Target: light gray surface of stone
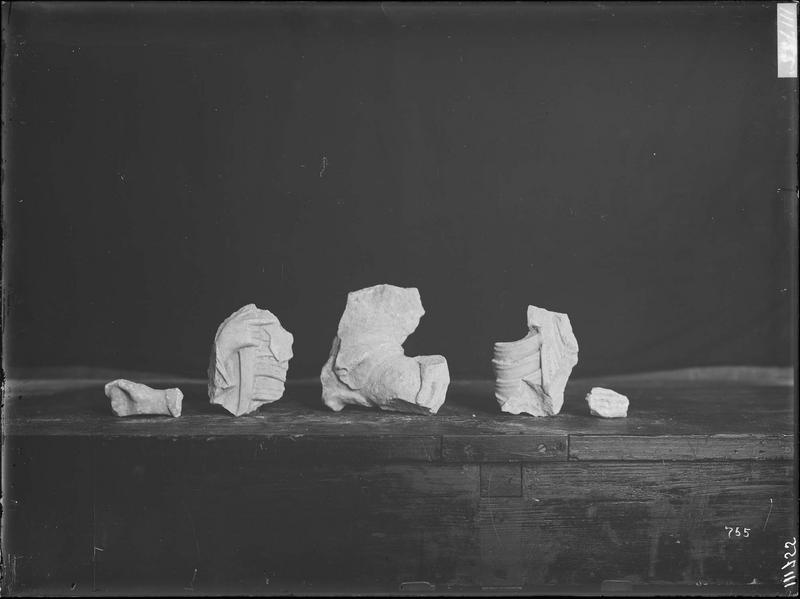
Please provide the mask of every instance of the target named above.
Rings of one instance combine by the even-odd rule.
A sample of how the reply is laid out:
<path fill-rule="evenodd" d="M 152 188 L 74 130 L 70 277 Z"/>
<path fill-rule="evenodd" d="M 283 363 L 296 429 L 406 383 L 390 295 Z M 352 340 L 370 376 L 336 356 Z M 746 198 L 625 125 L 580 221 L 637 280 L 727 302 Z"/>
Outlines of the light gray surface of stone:
<path fill-rule="evenodd" d="M 417 327 L 424 312 L 418 290 L 390 285 L 377 285 L 350 293 L 334 339 L 329 357 L 321 372 L 322 398 L 326 406 L 337 412 L 347 405 L 379 408 L 383 410 L 425 414 L 435 414 L 444 402 L 450 380 L 447 362 L 443 356 L 406 357 L 402 346 L 407 338 Z"/>
<path fill-rule="evenodd" d="M 625 396 L 609 389 L 594 386 L 586 396 L 591 415 L 606 418 L 614 418 L 627 417 L 627 413 L 629 405 L 629 399 Z"/>
<path fill-rule="evenodd" d="M 268 310 L 258 308 L 253 304 L 248 304 L 230 315 L 218 328 L 212 346 L 208 374 L 208 392 L 211 404 L 220 405 L 236 416 L 252 413 L 264 405 L 278 400 L 283 396 L 289 363 L 292 356 L 293 336 L 281 326 L 279 319 Z"/>
<path fill-rule="evenodd" d="M 121 417 L 143 415 L 161 415 L 177 417 L 181 416 L 183 394 L 177 387 L 163 390 L 155 389 L 143 384 L 123 379 L 117 379 L 106 384 L 104 388 L 105 394 L 110 400 L 112 410 L 116 415 Z"/>
<path fill-rule="evenodd" d="M 513 342 L 499 342 L 494 344 L 494 357 L 492 361 L 495 374 L 495 396 L 503 412 L 514 414 L 526 413 L 535 416 L 551 416 L 559 413 L 563 405 L 565 387 L 571 373 L 578 360 L 578 345 L 568 316 L 529 305 L 527 312 L 528 332 L 524 338 Z"/>

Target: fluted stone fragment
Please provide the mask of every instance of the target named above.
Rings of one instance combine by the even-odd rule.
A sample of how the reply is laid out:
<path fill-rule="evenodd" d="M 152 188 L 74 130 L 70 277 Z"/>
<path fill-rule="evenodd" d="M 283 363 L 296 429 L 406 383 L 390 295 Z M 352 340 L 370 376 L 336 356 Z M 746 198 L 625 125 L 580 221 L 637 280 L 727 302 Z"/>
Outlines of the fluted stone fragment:
<path fill-rule="evenodd" d="M 627 397 L 612 390 L 598 387 L 593 387 L 586 396 L 586 400 L 589 406 L 591 414 L 599 417 L 610 418 L 627 417 L 627 412 L 629 405 L 629 401 Z"/>
<path fill-rule="evenodd" d="M 578 344 L 567 315 L 553 312 L 529 305 L 527 315 L 529 332 L 523 339 L 513 342 L 495 342 L 493 365 L 496 378 L 495 395 L 502 411 L 514 414 L 526 413 L 536 416 L 551 416 L 559 413 L 563 404 L 566 383 L 578 359 Z"/>
<path fill-rule="evenodd" d="M 123 379 L 118 379 L 105 384 L 105 395 L 110 399 L 113 412 L 119 417 L 142 415 L 161 415 L 177 417 L 181 416 L 183 394 L 177 387 L 164 390 L 154 389 L 146 385 Z"/>
<path fill-rule="evenodd" d="M 322 395 L 323 402 L 334 411 L 339 411 L 347 404 L 379 408 L 383 410 L 427 414 L 435 414 L 444 402 L 450 380 L 447 362 L 443 356 L 406 357 L 402 345 L 406 339 L 417 327 L 424 312 L 418 290 L 414 288 L 402 288 L 390 285 L 378 285 L 349 293 L 346 308 L 341 318 L 328 360 L 321 371 Z"/>
<path fill-rule="evenodd" d="M 253 304 L 248 304 L 232 314 L 218 328 L 212 346 L 208 375 L 208 390 L 211 403 L 221 405 L 228 411 L 237 416 L 253 412 L 265 404 L 274 402 L 282 397 L 289 363 L 292 356 L 293 336 L 281 326 L 279 319 L 268 310 L 260 309 Z"/>

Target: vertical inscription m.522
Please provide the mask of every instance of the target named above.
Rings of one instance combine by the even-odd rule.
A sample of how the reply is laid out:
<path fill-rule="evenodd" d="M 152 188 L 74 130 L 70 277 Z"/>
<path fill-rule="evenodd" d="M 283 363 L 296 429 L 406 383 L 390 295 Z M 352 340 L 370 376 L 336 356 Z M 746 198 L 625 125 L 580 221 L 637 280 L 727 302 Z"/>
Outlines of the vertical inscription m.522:
<path fill-rule="evenodd" d="M 796 557 L 797 553 L 796 546 L 796 539 L 794 536 L 791 541 L 787 541 L 784 545 L 784 548 L 790 550 L 784 554 L 784 559 L 787 560 L 782 569 L 784 588 L 788 588 L 796 585 Z"/>

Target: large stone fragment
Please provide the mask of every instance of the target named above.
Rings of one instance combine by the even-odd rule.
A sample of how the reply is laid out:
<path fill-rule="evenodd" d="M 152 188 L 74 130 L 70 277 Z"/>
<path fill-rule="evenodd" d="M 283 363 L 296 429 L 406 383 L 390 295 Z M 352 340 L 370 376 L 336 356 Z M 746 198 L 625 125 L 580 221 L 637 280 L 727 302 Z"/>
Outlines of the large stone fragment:
<path fill-rule="evenodd" d="M 118 379 L 105 384 L 105 394 L 111 401 L 111 408 L 116 415 L 122 417 L 140 415 L 161 415 L 177 417 L 181 416 L 183 394 L 177 387 L 164 390 L 158 390 L 142 384 L 123 379 Z"/>
<path fill-rule="evenodd" d="M 529 332 L 523 339 L 513 342 L 495 342 L 493 365 L 496 378 L 495 395 L 502 411 L 514 414 L 526 413 L 536 416 L 548 416 L 558 414 L 563 404 L 566 383 L 578 359 L 578 345 L 567 315 L 553 312 L 529 305 L 527 315 Z"/>
<path fill-rule="evenodd" d="M 321 372 L 323 402 L 334 411 L 338 411 L 348 404 L 379 408 L 384 410 L 426 414 L 435 414 L 444 402 L 450 380 L 447 362 L 443 356 L 405 357 L 402 344 L 417 327 L 424 312 L 418 290 L 414 288 L 402 288 L 390 285 L 378 285 L 350 293 L 333 342 L 329 358 Z"/>
<path fill-rule="evenodd" d="M 254 304 L 248 304 L 232 314 L 219 326 L 213 342 L 208 373 L 208 390 L 211 403 L 221 405 L 228 411 L 237 416 L 253 412 L 264 405 L 282 398 L 289 362 L 292 357 L 293 336 L 282 327 L 277 317 L 269 311 L 257 308 Z"/>
<path fill-rule="evenodd" d="M 627 413 L 629 402 L 627 397 L 612 390 L 598 387 L 593 387 L 586 396 L 586 400 L 589 406 L 591 415 L 607 418 L 627 417 Z"/>

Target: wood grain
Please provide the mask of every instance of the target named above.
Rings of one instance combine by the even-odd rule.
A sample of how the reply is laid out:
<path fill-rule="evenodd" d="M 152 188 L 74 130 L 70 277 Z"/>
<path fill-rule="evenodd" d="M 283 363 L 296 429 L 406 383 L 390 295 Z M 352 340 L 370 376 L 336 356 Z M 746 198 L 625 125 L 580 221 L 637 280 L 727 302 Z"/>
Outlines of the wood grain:
<path fill-rule="evenodd" d="M 792 458 L 793 388 L 782 386 L 748 386 L 737 384 L 677 383 L 669 380 L 661 386 L 615 386 L 631 398 L 629 418 L 606 420 L 589 416 L 583 396 L 591 384 L 569 384 L 563 413 L 549 419 L 501 414 L 491 395 L 491 382 L 453 383 L 447 402 L 436 416 L 394 414 L 351 407 L 337 414 L 322 407 L 318 385 L 290 385 L 284 398 L 252 415 L 235 418 L 217 406 L 209 406 L 203 386 L 181 385 L 185 394 L 182 418 L 114 418 L 100 385 L 95 389 L 53 391 L 49 396 L 7 393 L 3 426 L 6 435 L 29 435 L 178 438 L 191 437 L 216 437 L 289 438 L 313 445 L 315 437 L 375 438 L 378 445 L 405 444 L 404 436 L 442 440 L 442 459 L 472 459 L 466 449 L 468 444 L 477 460 L 527 460 L 540 444 L 575 443 L 571 457 L 582 460 L 595 459 L 660 459 L 664 448 L 650 450 L 643 437 L 659 438 L 669 445 L 671 438 L 688 438 L 674 446 L 672 459 L 694 459 L 696 450 L 701 459 L 737 459 L 745 454 L 761 459 Z M 407 449 L 383 450 L 375 455 L 428 460 L 429 451 L 417 452 L 412 443 Z M 464 444 L 465 437 L 479 437 L 485 440 Z M 564 457 L 558 453 L 545 452 L 545 459 Z M 615 445 L 612 436 L 625 440 Z M 704 436 L 705 443 L 694 442 Z M 743 448 L 735 452 L 740 441 Z"/>
<path fill-rule="evenodd" d="M 511 463 L 507 464 L 501 463 L 488 463 L 480 465 L 480 493 L 481 497 L 522 497 L 522 466 L 518 463 Z"/>
<path fill-rule="evenodd" d="M 794 439 L 789 435 L 668 435 L 658 436 L 602 435 L 570 435 L 569 446 L 569 460 L 665 460 L 669 461 L 726 460 L 794 460 Z"/>
<path fill-rule="evenodd" d="M 257 453 L 232 452 L 230 446 L 198 439 L 184 440 L 125 438 L 117 439 L 28 437 L 20 440 L 19 451 L 26 456 L 53 450 L 65 456 L 63 461 L 40 465 L 36 471 L 37 487 L 30 492 L 16 495 L 20 502 L 9 552 L 29 565 L 15 579 L 15 589 L 32 589 L 41 584 L 59 585 L 63 593 L 76 581 L 83 592 L 116 593 L 146 582 L 149 587 L 168 594 L 244 585 L 268 594 L 304 586 L 308 592 L 334 587 L 398 589 L 402 582 L 428 581 L 434 584 L 473 585 L 479 550 L 473 527 L 479 494 L 479 471 L 476 465 L 383 464 L 379 465 L 273 463 Z M 49 514 L 44 508 L 58 503 L 71 472 L 55 470 L 71 459 L 85 463 L 89 479 L 69 490 L 66 507 Z M 75 522 L 72 509 L 78 504 L 86 518 Z"/>
<path fill-rule="evenodd" d="M 45 587 L 60 595 L 78 589 L 110 594 L 128 592 L 144 581 L 162 593 L 202 593 L 217 589 L 247 589 L 258 594 L 338 589 L 397 591 L 403 583 L 424 581 L 441 589 L 530 588 L 540 585 L 598 585 L 604 580 L 626 578 L 637 584 L 745 584 L 755 579 L 774 584 L 776 551 L 795 527 L 792 463 L 756 460 L 732 462 L 658 462 L 412 463 L 327 461 L 281 462 L 259 448 L 257 440 L 191 437 L 180 439 L 27 436 L 6 439 L 12 469 L 18 472 L 6 496 L 11 507 L 4 515 L 4 555 L 14 562 L 13 590 L 36 592 Z M 724 525 L 750 527 L 749 539 L 727 539 Z"/>
<path fill-rule="evenodd" d="M 565 435 L 497 435 L 485 434 L 473 435 L 445 435 L 442 440 L 442 460 L 450 462 L 498 462 L 511 461 L 522 462 L 560 460 L 565 461 L 567 457 L 567 440 Z"/>
<path fill-rule="evenodd" d="M 482 497 L 479 504 L 478 519 L 478 536 L 480 551 L 480 567 L 477 573 L 477 581 L 481 586 L 498 589 L 521 588 L 525 585 L 527 567 L 525 549 L 528 543 L 525 529 L 519 525 L 520 521 L 519 515 L 525 510 L 525 500 L 520 497 Z"/>
<path fill-rule="evenodd" d="M 436 417 L 413 416 L 356 409 L 333 413 L 322 408 L 316 385 L 291 385 L 285 398 L 250 416 L 235 418 L 207 402 L 202 385 L 180 385 L 186 394 L 182 418 L 117 418 L 112 415 L 101 389 L 57 388 L 5 397 L 3 555 L 8 565 L 2 591 L 17 594 L 129 594 L 134 589 L 172 594 L 366 592 L 384 593 L 423 588 L 445 591 L 555 592 L 561 586 L 596 594 L 605 580 L 627 580 L 643 593 L 656 588 L 699 590 L 722 584 L 758 593 L 775 587 L 783 542 L 797 530 L 792 387 L 678 381 L 621 383 L 613 387 L 631 398 L 630 418 L 610 421 L 589 416 L 582 398 L 592 382 L 570 384 L 563 414 L 552 418 L 515 417 L 497 412 L 489 382 L 454 383 L 447 403 Z M 728 538 L 724 526 L 749 527 L 749 538 Z"/>
<path fill-rule="evenodd" d="M 779 551 L 785 538 L 791 538 L 797 527 L 793 469 L 790 464 L 763 462 L 710 463 L 569 463 L 525 466 L 522 473 L 526 507 L 517 514 L 518 524 L 527 533 L 528 579 L 557 583 L 580 583 L 595 580 L 628 578 L 634 582 L 643 580 L 682 583 L 746 583 L 756 579 L 764 583 L 777 583 Z M 725 526 L 750 528 L 749 538 L 728 538 Z"/>

